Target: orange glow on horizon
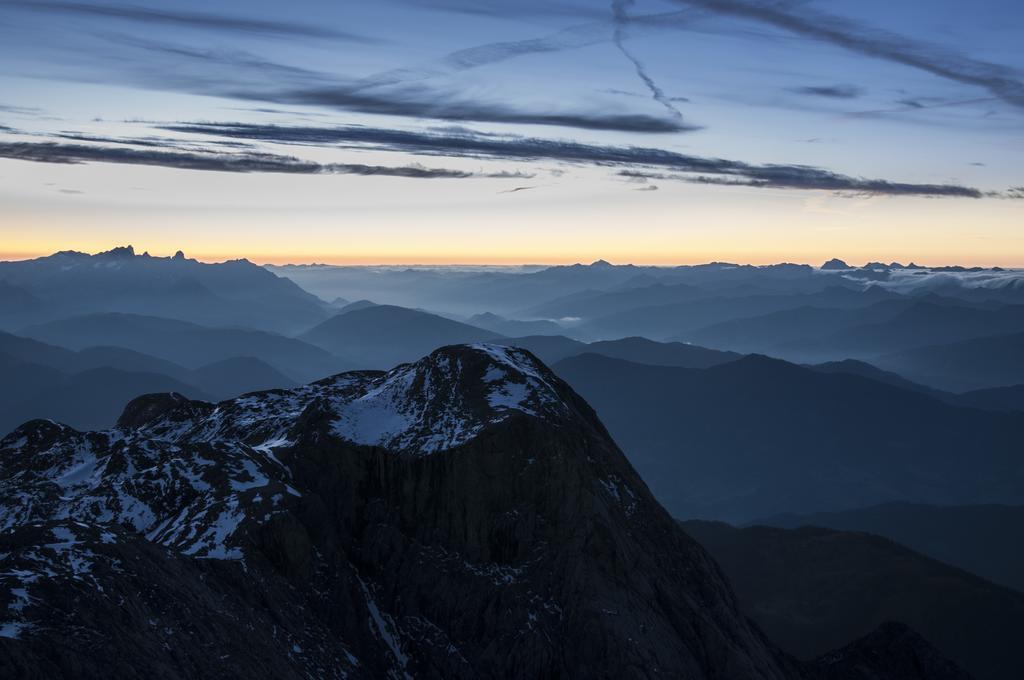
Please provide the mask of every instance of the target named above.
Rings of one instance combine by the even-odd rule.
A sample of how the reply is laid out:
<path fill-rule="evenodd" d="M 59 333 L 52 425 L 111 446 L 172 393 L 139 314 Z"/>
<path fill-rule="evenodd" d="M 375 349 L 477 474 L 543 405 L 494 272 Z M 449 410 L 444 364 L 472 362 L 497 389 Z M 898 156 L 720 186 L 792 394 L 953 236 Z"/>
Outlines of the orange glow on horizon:
<path fill-rule="evenodd" d="M 601 259 L 617 265 L 660 266 L 664 267 L 704 264 L 714 261 L 756 265 L 767 265 L 788 262 L 818 266 L 835 256 L 855 266 L 862 265 L 870 261 L 911 263 L 933 267 L 946 266 L 1024 268 L 1019 258 L 994 257 L 981 260 L 975 257 L 949 258 L 939 262 L 929 259 L 875 254 L 850 256 L 839 254 L 803 254 L 791 257 L 744 252 L 694 253 L 673 255 L 669 253 L 650 254 L 640 253 L 619 255 L 594 253 L 532 255 L 523 253 L 496 256 L 492 254 L 350 254 L 308 254 L 292 253 L 284 255 L 261 252 L 244 253 L 200 252 L 192 253 L 183 248 L 186 257 L 206 263 L 214 263 L 243 259 L 262 265 L 317 264 L 344 266 L 502 266 L 535 265 L 547 266 L 585 264 Z M 0 261 L 28 260 L 53 254 L 58 250 L 38 250 L 34 251 L 0 251 Z M 94 249 L 60 248 L 59 250 L 78 250 L 89 253 L 101 252 L 125 244 L 114 244 L 106 248 Z M 155 257 L 170 257 L 174 252 L 148 251 Z M 137 248 L 136 253 L 146 252 L 145 248 Z"/>

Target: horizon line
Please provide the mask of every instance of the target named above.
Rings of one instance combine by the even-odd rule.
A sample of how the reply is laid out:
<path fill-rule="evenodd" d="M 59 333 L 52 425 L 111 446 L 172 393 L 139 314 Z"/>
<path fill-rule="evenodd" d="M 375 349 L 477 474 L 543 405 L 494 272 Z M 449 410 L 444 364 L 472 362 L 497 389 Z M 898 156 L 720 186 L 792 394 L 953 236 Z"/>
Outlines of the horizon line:
<path fill-rule="evenodd" d="M 703 265 L 717 263 L 744 266 L 768 266 L 788 264 L 812 267 L 818 269 L 834 258 L 849 264 L 845 258 L 837 257 L 822 258 L 818 264 L 793 260 L 735 260 L 727 258 L 665 260 L 655 261 L 633 260 L 625 262 L 613 262 L 606 257 L 588 258 L 546 258 L 534 261 L 505 259 L 489 260 L 482 258 L 465 261 L 436 259 L 416 260 L 412 259 L 406 260 L 372 257 L 335 258 L 321 259 L 313 256 L 307 261 L 298 258 L 292 259 L 240 254 L 229 256 L 219 253 L 202 253 L 195 255 L 184 254 L 186 258 L 206 264 L 214 264 L 243 260 L 262 267 L 310 266 L 355 267 L 408 267 L 412 268 L 477 267 L 509 268 L 520 267 L 547 267 L 581 265 L 586 266 L 602 262 L 615 266 L 657 267 L 668 268 Z M 897 258 L 880 258 L 868 259 L 862 264 L 850 264 L 851 268 L 861 268 L 870 262 L 897 263 L 907 266 L 912 264 L 923 269 L 950 267 L 979 268 L 988 270 L 997 269 L 1024 269 L 1024 264 L 1003 264 L 999 265 L 956 262 L 943 264 L 923 264 L 912 258 L 902 262 Z M 50 252 L 0 252 L 0 263 L 23 262 L 48 257 L 61 252 L 75 252 L 93 256 L 125 246 L 115 246 L 94 252 L 71 249 L 62 249 Z M 154 258 L 171 258 L 174 254 L 152 254 L 147 250 L 134 256 L 148 255 Z"/>

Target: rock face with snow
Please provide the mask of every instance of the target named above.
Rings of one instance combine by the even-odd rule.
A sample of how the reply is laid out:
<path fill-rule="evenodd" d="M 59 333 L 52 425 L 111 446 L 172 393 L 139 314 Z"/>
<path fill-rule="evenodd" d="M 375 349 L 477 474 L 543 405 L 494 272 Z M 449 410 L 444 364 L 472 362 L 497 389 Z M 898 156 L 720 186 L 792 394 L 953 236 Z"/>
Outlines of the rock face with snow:
<path fill-rule="evenodd" d="M 800 664 L 779 652 L 742 616 L 718 568 L 657 504 L 586 404 L 530 354 L 519 349 L 476 345 L 448 347 L 389 372 L 346 373 L 304 387 L 251 394 L 219 404 L 195 402 L 173 394 L 143 396 L 128 405 L 114 430 L 84 433 L 44 420 L 27 423 L 0 441 L 0 676 L 24 678 L 341 678 L 416 677 L 439 678 L 670 677 L 705 678 L 946 678 L 950 674 L 885 675 L 885 649 L 857 649 L 877 662 L 867 677 L 835 656 L 817 664 Z M 902 649 L 901 670 L 934 652 Z"/>

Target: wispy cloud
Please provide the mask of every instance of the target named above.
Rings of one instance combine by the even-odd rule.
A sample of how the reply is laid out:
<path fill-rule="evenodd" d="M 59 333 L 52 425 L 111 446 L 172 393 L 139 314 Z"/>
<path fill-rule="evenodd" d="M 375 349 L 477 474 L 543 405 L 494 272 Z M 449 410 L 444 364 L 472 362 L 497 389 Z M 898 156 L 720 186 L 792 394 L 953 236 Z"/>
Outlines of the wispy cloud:
<path fill-rule="evenodd" d="M 572 111 L 530 109 L 517 104 L 491 102 L 435 87 L 414 83 L 394 84 L 345 79 L 337 76 L 277 62 L 239 50 L 202 49 L 132 36 L 110 35 L 108 39 L 161 56 L 156 63 L 139 62 L 128 65 L 135 81 L 148 87 L 189 92 L 257 102 L 293 105 L 307 105 L 354 112 L 456 122 L 479 122 L 536 125 L 643 133 L 671 133 L 696 129 L 677 119 L 642 114 L 597 110 Z M 179 61 L 183 67 L 173 68 Z"/>
<path fill-rule="evenodd" d="M 389 166 L 343 163 L 318 163 L 284 155 L 264 153 L 246 153 L 228 154 L 212 152 L 178 151 L 164 151 L 118 147 L 65 144 L 54 142 L 0 142 L 0 158 L 60 164 L 73 164 L 93 162 L 153 166 L 182 169 L 242 173 L 329 174 L 374 175 L 424 179 L 441 178 L 527 178 L 531 175 L 505 172 L 484 173 L 442 168 L 432 168 L 419 165 Z"/>
<path fill-rule="evenodd" d="M 693 7 L 719 14 L 743 18 L 771 25 L 793 33 L 836 45 L 857 53 L 890 61 L 912 67 L 952 81 L 983 88 L 1002 100 L 1016 107 L 1024 108 L 1024 81 L 1019 70 L 1003 65 L 971 58 L 944 47 L 919 41 L 891 32 L 867 26 L 846 18 L 814 9 L 806 3 L 789 4 L 762 0 L 672 0 L 677 4 Z"/>
<path fill-rule="evenodd" d="M 208 13 L 166 10 L 132 5 L 111 5 L 49 0 L 1 0 L 0 9 L 6 8 L 29 11 L 45 12 L 49 17 L 56 13 L 99 18 L 124 20 L 142 23 L 179 26 L 194 29 L 205 29 L 271 35 L 338 39 L 363 43 L 375 43 L 379 40 L 365 36 L 315 25 L 278 21 L 257 20 L 244 17 Z"/>
<path fill-rule="evenodd" d="M 675 179 L 720 184 L 726 183 L 765 188 L 820 189 L 835 191 L 898 195 L 950 196 L 980 198 L 984 192 L 968 186 L 906 183 L 879 179 L 856 178 L 812 166 L 785 164 L 756 165 L 738 161 L 689 155 L 662 149 L 646 147 L 597 145 L 578 142 L 516 136 L 480 135 L 467 131 L 445 134 L 356 126 L 334 127 L 300 127 L 230 123 L 167 124 L 164 129 L 182 133 L 201 134 L 274 143 L 320 145 L 355 145 L 381 150 L 418 154 L 516 161 L 552 161 L 598 166 L 614 166 L 631 168 L 622 172 L 623 176 Z M 644 175 L 643 168 L 671 171 L 680 175 Z"/>
<path fill-rule="evenodd" d="M 836 85 L 832 86 L 807 86 L 790 88 L 790 91 L 798 94 L 838 99 L 853 99 L 858 97 L 862 94 L 862 90 L 856 86 L 846 85 Z"/>
<path fill-rule="evenodd" d="M 629 20 L 627 8 L 635 4 L 635 0 L 612 0 L 611 8 L 614 20 L 613 38 L 617 48 L 633 66 L 636 74 L 649 90 L 653 99 L 664 107 L 671 116 L 681 121 L 683 117 L 672 101 L 649 74 L 645 64 L 625 46 L 626 26 Z"/>

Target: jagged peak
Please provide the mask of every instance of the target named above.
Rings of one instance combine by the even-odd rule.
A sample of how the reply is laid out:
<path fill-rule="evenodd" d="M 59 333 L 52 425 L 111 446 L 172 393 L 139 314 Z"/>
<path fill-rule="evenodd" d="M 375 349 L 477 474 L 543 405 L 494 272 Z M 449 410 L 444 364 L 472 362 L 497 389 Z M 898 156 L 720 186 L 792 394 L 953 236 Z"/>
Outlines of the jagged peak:
<path fill-rule="evenodd" d="M 130 258 L 135 257 L 135 251 L 132 245 L 128 245 L 126 246 L 121 246 L 113 248 L 110 250 L 98 253 L 93 257 L 122 258 Z"/>
<path fill-rule="evenodd" d="M 274 441 L 278 447 L 293 443 L 301 434 L 303 415 L 317 409 L 329 422 L 328 434 L 355 444 L 380 447 L 409 455 L 426 455 L 464 445 L 488 427 L 518 415 L 556 421 L 570 412 L 556 377 L 540 361 L 526 350 L 483 343 L 442 347 L 415 362 L 398 366 L 388 372 L 362 371 L 344 373 L 300 387 L 253 393 L 215 405 L 189 400 L 178 394 L 145 395 L 129 402 L 117 424 L 127 437 L 137 436 L 181 443 L 232 440 L 257 448 Z"/>

